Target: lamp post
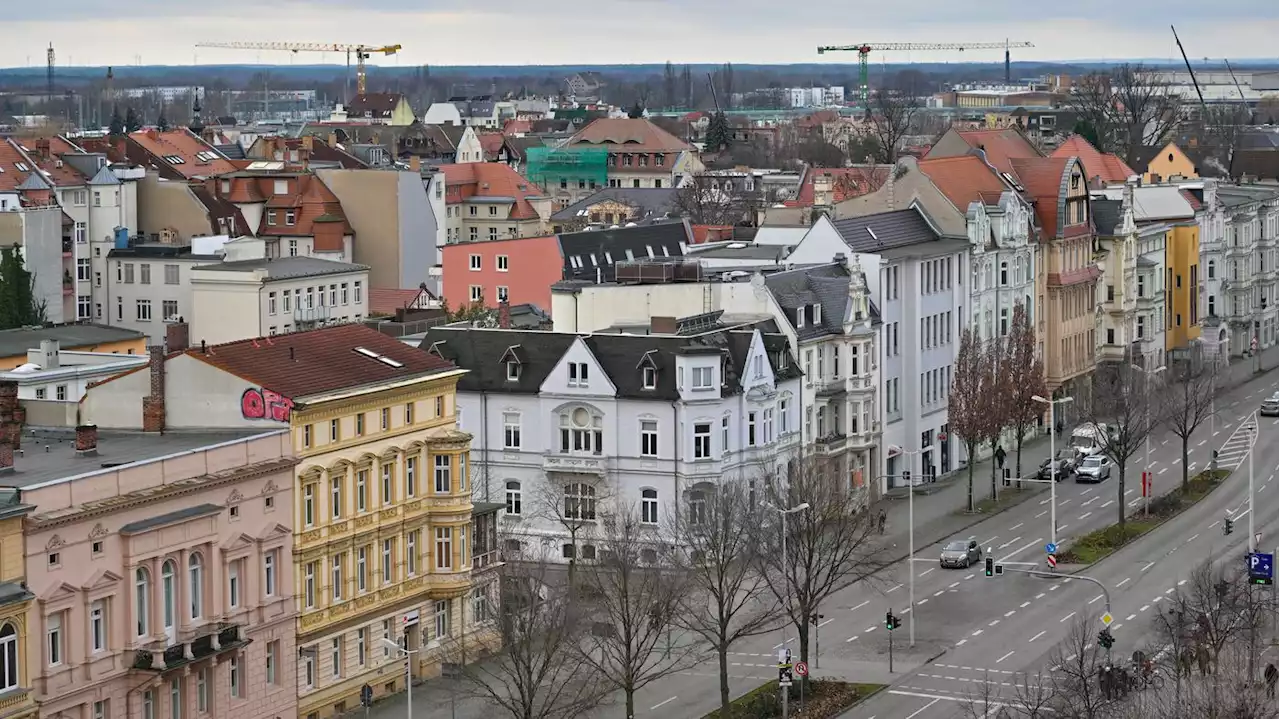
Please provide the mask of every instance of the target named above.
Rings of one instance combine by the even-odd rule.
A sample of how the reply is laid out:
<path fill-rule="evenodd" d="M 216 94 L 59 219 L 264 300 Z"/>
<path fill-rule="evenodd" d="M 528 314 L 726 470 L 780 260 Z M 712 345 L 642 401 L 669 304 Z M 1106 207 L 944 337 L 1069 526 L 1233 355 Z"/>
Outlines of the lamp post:
<path fill-rule="evenodd" d="M 1146 434 L 1145 445 L 1144 479 L 1146 483 L 1144 487 L 1144 515 L 1149 514 L 1149 508 L 1152 476 L 1150 471 L 1151 465 L 1150 461 L 1152 428 L 1150 426 L 1150 395 L 1148 387 L 1144 386 L 1144 390 L 1147 394 L 1144 411 L 1144 422 L 1147 426 L 1143 428 Z M 1167 367 L 1163 365 L 1152 370 L 1148 370 L 1139 365 L 1131 363 L 1130 367 L 1144 374 L 1147 378 L 1165 371 Z"/>
<path fill-rule="evenodd" d="M 789 597 L 790 591 L 790 578 L 787 571 L 789 556 L 787 550 L 787 516 L 810 508 L 809 502 L 804 502 L 788 509 L 781 508 L 765 500 L 764 505 L 776 511 L 781 515 L 782 527 L 782 541 L 781 546 L 782 556 L 780 565 L 783 569 L 785 588 Z M 786 624 L 785 621 L 782 625 L 782 649 L 786 651 Z"/>
<path fill-rule="evenodd" d="M 391 648 L 404 655 L 406 662 L 406 669 L 405 673 L 406 683 L 407 708 L 406 719 L 413 719 L 412 706 L 412 664 L 413 656 L 422 650 L 409 650 L 398 643 L 386 637 L 382 637 L 378 640 L 388 647 Z"/>
<path fill-rule="evenodd" d="M 1251 554 L 1256 551 L 1257 536 L 1255 532 L 1254 481 L 1254 450 L 1259 431 L 1257 415 L 1252 416 L 1253 422 L 1249 431 L 1250 442 L 1248 452 L 1248 460 L 1249 464 L 1248 471 L 1248 550 Z"/>
<path fill-rule="evenodd" d="M 911 465 L 915 463 L 913 459 L 907 461 L 908 467 L 906 476 L 908 485 L 909 539 L 909 554 L 907 564 L 908 571 L 909 603 L 910 608 L 908 621 L 909 633 L 909 646 L 914 647 L 915 632 L 914 591 L 914 490 L 914 477 L 911 472 Z M 902 455 L 913 458 L 921 454 L 922 450 L 902 450 Z"/>
<path fill-rule="evenodd" d="M 1055 444 L 1056 434 L 1055 412 L 1057 404 L 1065 404 L 1073 401 L 1073 397 L 1064 397 L 1052 400 L 1036 395 L 1031 399 L 1049 406 L 1050 449 L 1051 454 L 1050 461 L 1050 469 L 1051 507 L 1050 511 L 1051 521 L 1051 532 L 1050 543 L 1057 545 L 1056 502 L 1057 465 Z"/>

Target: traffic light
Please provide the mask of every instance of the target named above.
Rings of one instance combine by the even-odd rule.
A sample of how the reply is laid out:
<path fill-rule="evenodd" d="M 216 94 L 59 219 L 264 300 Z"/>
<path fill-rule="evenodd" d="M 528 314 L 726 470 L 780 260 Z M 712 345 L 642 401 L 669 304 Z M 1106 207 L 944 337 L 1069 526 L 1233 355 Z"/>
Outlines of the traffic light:
<path fill-rule="evenodd" d="M 810 614 L 809 620 L 811 624 L 819 625 L 826 616 L 815 612 Z"/>
<path fill-rule="evenodd" d="M 1114 638 L 1109 628 L 1105 628 L 1098 633 L 1098 643 L 1102 648 L 1110 650 L 1114 643 Z"/>
<path fill-rule="evenodd" d="M 1233 519 L 1229 517 L 1224 518 L 1223 531 L 1224 535 L 1230 535 L 1233 530 Z"/>
<path fill-rule="evenodd" d="M 885 625 L 887 630 L 893 630 L 899 628 L 901 625 L 901 619 L 895 616 L 891 610 L 886 612 Z"/>
<path fill-rule="evenodd" d="M 988 555 L 985 560 L 985 576 L 990 577 L 994 576 L 994 559 Z"/>

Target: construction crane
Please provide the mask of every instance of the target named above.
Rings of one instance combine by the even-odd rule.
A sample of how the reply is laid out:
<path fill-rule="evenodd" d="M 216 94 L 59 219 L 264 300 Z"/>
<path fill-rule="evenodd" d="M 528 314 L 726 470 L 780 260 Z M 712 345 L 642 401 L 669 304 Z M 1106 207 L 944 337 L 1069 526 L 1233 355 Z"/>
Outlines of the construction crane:
<path fill-rule="evenodd" d="M 1009 48 L 1014 47 L 1034 47 L 1032 42 L 1012 42 L 1007 40 L 1002 43 L 870 43 L 840 46 L 821 46 L 817 48 L 818 55 L 830 52 L 857 52 L 859 63 L 859 91 L 863 109 L 867 109 L 869 96 L 868 87 L 868 55 L 874 51 L 930 51 L 949 50 L 960 51 L 982 49 L 1005 49 L 1005 81 L 1010 82 L 1010 57 Z"/>
<path fill-rule="evenodd" d="M 365 60 L 374 54 L 393 55 L 403 48 L 400 44 L 379 45 L 371 44 L 311 43 L 276 42 L 198 42 L 195 47 L 255 50 L 273 50 L 294 52 L 338 52 L 346 54 L 348 67 L 353 52 L 357 61 L 357 94 L 362 95 L 366 93 L 366 71 Z"/>

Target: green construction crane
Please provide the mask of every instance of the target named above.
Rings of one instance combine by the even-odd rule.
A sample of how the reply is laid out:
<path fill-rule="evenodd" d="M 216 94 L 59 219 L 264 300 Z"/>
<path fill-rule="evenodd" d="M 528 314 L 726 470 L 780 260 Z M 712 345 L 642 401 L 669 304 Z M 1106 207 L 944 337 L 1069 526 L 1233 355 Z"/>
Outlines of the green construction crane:
<path fill-rule="evenodd" d="M 821 46 L 817 48 L 818 54 L 829 52 L 857 52 L 859 64 L 859 94 L 863 110 L 869 108 L 868 71 L 868 55 L 874 51 L 930 51 L 949 50 L 960 51 L 982 49 L 1005 49 L 1005 82 L 1011 82 L 1009 49 L 1013 47 L 1034 47 L 1032 42 L 1014 42 L 1006 40 L 1002 43 L 871 43 L 841 46 Z"/>

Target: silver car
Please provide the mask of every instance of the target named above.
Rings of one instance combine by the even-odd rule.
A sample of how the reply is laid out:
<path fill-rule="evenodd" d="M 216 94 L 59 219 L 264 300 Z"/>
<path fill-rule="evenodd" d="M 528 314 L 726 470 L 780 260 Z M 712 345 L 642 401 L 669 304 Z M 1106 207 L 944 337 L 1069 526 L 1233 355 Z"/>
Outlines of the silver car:
<path fill-rule="evenodd" d="M 946 544 L 940 555 L 940 565 L 943 569 L 950 567 L 967 568 L 981 559 L 981 552 L 976 541 L 971 540 L 967 542 L 963 540 L 957 540 Z"/>
<path fill-rule="evenodd" d="M 1263 401 L 1259 411 L 1259 415 L 1266 416 L 1280 417 L 1280 392 L 1276 392 L 1271 396 Z"/>
<path fill-rule="evenodd" d="M 1104 455 L 1087 456 L 1076 469 L 1076 482 L 1087 482 L 1098 483 L 1110 478 L 1112 461 Z"/>

